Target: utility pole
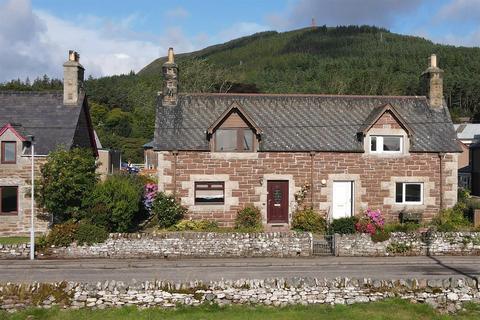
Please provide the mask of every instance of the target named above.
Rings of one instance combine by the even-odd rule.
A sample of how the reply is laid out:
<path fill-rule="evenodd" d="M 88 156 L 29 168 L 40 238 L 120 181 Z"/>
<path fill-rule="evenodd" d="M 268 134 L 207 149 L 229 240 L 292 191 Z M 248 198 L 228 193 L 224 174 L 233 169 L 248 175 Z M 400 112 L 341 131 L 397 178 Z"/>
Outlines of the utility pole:
<path fill-rule="evenodd" d="M 31 218 L 30 241 L 30 260 L 34 260 L 35 258 L 35 233 L 34 224 L 35 220 L 34 201 L 34 197 L 35 191 L 34 186 L 35 182 L 34 167 L 35 163 L 34 162 L 34 136 L 31 135 L 27 137 L 30 142 L 31 152 Z"/>

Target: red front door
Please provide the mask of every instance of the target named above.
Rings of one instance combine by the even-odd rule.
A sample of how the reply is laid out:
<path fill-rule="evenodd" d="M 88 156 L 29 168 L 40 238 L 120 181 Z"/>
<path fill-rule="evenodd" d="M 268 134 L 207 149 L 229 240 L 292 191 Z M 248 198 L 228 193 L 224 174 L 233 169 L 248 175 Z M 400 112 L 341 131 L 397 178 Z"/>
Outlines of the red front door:
<path fill-rule="evenodd" d="M 288 181 L 267 181 L 267 190 L 268 194 L 267 199 L 267 223 L 288 223 L 288 203 L 289 205 L 288 197 L 289 199 L 288 190 Z"/>

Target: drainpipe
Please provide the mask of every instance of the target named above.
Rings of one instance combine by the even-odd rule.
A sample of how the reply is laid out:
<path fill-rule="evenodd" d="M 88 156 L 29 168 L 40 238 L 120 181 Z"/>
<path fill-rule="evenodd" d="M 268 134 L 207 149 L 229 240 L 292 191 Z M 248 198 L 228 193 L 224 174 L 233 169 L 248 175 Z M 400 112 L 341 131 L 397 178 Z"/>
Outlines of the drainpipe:
<path fill-rule="evenodd" d="M 440 181 L 439 185 L 440 199 L 440 210 L 443 210 L 443 160 L 445 156 L 445 154 L 443 153 L 438 153 L 439 159 L 439 175 Z"/>
<path fill-rule="evenodd" d="M 174 156 L 173 171 L 173 194 L 175 199 L 177 199 L 177 164 L 178 152 L 179 151 L 175 150 L 171 152 Z"/>
<path fill-rule="evenodd" d="M 311 159 L 310 172 L 310 187 L 311 205 L 312 210 L 314 206 L 314 180 L 313 176 L 314 166 L 314 158 L 316 153 L 313 151 L 311 151 L 310 154 Z"/>

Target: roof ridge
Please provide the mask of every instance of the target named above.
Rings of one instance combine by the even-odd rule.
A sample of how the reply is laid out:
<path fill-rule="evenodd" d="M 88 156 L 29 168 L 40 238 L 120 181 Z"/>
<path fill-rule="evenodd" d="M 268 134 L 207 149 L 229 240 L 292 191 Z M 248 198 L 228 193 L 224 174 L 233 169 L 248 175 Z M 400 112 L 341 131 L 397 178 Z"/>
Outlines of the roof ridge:
<path fill-rule="evenodd" d="M 11 90 L 0 90 L 0 94 L 21 94 L 25 95 L 42 94 L 63 94 L 62 90 L 49 90 L 33 91 L 29 91 Z"/>
<path fill-rule="evenodd" d="M 426 101 L 426 96 L 407 96 L 397 95 L 399 96 L 391 95 L 347 95 L 325 94 L 312 94 L 292 93 L 288 93 L 284 94 L 280 93 L 180 93 L 181 96 L 223 96 L 227 97 L 232 96 L 250 96 L 254 97 L 256 96 L 263 97 L 261 96 L 269 97 L 267 96 L 280 97 L 334 97 L 357 98 L 386 98 L 409 99 L 425 99 Z"/>

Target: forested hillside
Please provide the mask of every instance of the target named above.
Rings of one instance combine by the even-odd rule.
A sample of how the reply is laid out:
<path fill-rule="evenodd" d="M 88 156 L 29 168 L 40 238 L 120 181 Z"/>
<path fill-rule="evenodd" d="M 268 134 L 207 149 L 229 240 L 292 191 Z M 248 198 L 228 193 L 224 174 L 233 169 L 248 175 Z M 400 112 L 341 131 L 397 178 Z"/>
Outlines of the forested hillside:
<path fill-rule="evenodd" d="M 365 26 L 356 26 L 329 28 L 324 26 L 281 33 L 265 32 L 238 39 L 191 53 L 176 56 L 180 69 L 180 92 L 220 92 L 310 93 L 389 95 L 419 95 L 419 75 L 426 69 L 429 55 L 434 52 L 438 55 L 440 67 L 445 70 L 445 96 L 454 116 L 464 115 L 473 116 L 480 113 L 480 48 L 456 47 L 436 44 L 422 38 L 395 34 L 383 29 Z M 165 59 L 159 58 L 147 66 L 137 74 L 88 79 L 86 83 L 95 126 L 105 146 L 122 149 L 126 157 L 138 162 L 142 155 L 140 146 L 152 138 L 154 125 L 154 107 L 157 93 L 161 88 L 161 66 Z M 15 81 L 1 85 L 0 89 L 30 90 L 60 88 L 61 84 L 55 80 L 46 83 L 40 79 L 36 86 Z"/>

